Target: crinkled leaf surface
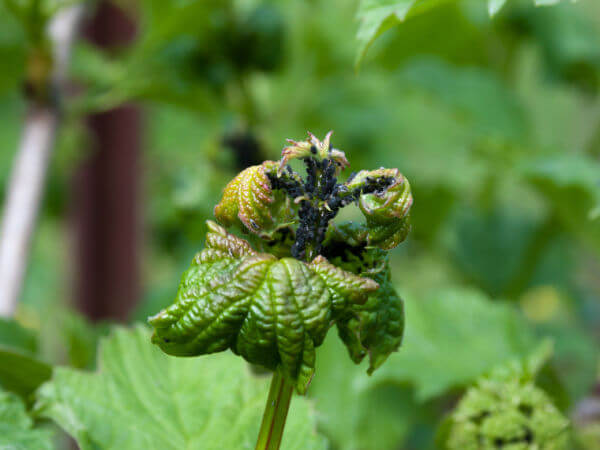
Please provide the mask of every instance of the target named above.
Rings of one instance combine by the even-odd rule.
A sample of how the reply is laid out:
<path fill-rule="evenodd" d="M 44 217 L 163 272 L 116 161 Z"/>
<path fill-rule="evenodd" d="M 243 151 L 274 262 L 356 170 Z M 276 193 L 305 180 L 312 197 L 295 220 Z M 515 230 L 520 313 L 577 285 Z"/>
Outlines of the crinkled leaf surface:
<path fill-rule="evenodd" d="M 408 180 L 396 169 L 381 169 L 370 171 L 360 171 L 349 186 L 362 182 L 360 180 L 384 177 L 391 179 L 392 184 L 381 193 L 360 195 L 359 206 L 366 219 L 367 237 L 368 244 L 387 250 L 394 248 L 406 238 L 410 229 L 409 213 L 413 203 L 413 198 Z"/>
<path fill-rule="evenodd" d="M 361 305 L 355 305 L 337 320 L 338 334 L 346 346 L 352 360 L 357 364 L 361 362 L 365 356 L 369 356 L 369 374 L 383 364 L 391 353 L 397 350 L 402 342 L 404 331 L 404 307 L 403 302 L 396 292 L 391 282 L 391 276 L 386 252 L 378 248 L 364 247 L 368 232 L 366 228 L 348 221 L 333 228 L 324 247 L 324 251 L 331 254 L 331 262 L 342 269 L 363 277 L 371 278 L 380 285 L 379 289 L 369 294 L 367 302 Z M 340 248 L 345 248 L 344 252 L 340 254 Z"/>
<path fill-rule="evenodd" d="M 225 187 L 221 201 L 214 208 L 215 216 L 219 222 L 228 227 L 235 224 L 240 223 L 249 231 L 262 236 L 267 236 L 281 226 L 285 226 L 290 222 L 292 209 L 282 193 L 273 191 L 267 175 L 270 171 L 276 171 L 277 163 L 270 161 L 265 161 L 261 165 L 251 166 L 241 172 Z"/>
<path fill-rule="evenodd" d="M 358 364 L 367 354 L 369 358 L 369 366 L 368 373 L 370 374 L 384 363 L 392 352 L 397 351 L 402 342 L 404 330 L 404 307 L 403 302 L 396 292 L 391 283 L 389 268 L 385 260 L 385 267 L 382 272 L 375 275 L 373 279 L 380 284 L 380 288 L 370 295 L 366 304 L 357 306 L 351 315 L 347 316 L 347 320 L 338 322 L 337 324 L 340 336 L 347 346 L 353 360 Z"/>
<path fill-rule="evenodd" d="M 24 404 L 20 398 L 11 393 L 0 391 L 0 448 L 8 450 L 50 450 L 54 448 L 51 437 L 51 433 L 46 430 L 33 429 L 33 422 L 26 412 Z"/>
<path fill-rule="evenodd" d="M 357 14 L 360 24 L 357 36 L 359 43 L 358 63 L 361 61 L 369 47 L 375 39 L 389 29 L 401 23 L 410 18 L 426 12 L 431 9 L 456 0 L 361 0 Z M 498 12 L 506 2 L 506 0 L 488 0 L 488 10 L 491 16 Z M 561 0 L 534 0 L 535 5 L 548 5 L 557 3 Z"/>
<path fill-rule="evenodd" d="M 206 248 L 196 256 L 190 268 L 184 275 L 174 304 L 148 320 L 155 329 L 152 341 L 168 354 L 179 356 L 195 356 L 230 349 L 252 363 L 274 370 L 280 366 L 287 377 L 296 381 L 297 392 L 304 393 L 314 373 L 315 350 L 322 342 L 334 319 L 354 304 L 365 303 L 368 293 L 378 289 L 378 284 L 369 278 L 363 278 L 337 268 L 319 256 L 308 264 L 292 258 L 278 259 L 271 255 L 254 252 L 246 241 L 230 234 L 213 222 L 208 222 L 209 231 L 206 241 Z"/>
<path fill-rule="evenodd" d="M 507 305 L 492 301 L 479 292 L 466 289 L 442 289 L 424 298 L 408 298 L 406 305 L 406 332 L 402 351 L 391 356 L 387 363 L 374 373 L 371 382 L 376 383 L 384 381 L 409 382 L 415 386 L 418 400 L 425 400 L 440 394 L 453 387 L 465 386 L 503 362 L 522 358 L 531 353 L 536 346 L 536 339 L 519 315 Z"/>
<path fill-rule="evenodd" d="M 99 352 L 98 372 L 92 373 L 66 368 L 57 368 L 51 381 L 40 388 L 37 410 L 41 415 L 55 421 L 74 437 L 82 450 L 98 449 L 115 450 L 246 449 L 254 449 L 268 387 L 268 380 L 253 377 L 241 359 L 225 354 L 186 359 L 169 357 L 153 346 L 148 345 L 149 333 L 144 327 L 137 327 L 131 330 L 119 329 L 102 341 Z M 313 416 L 309 403 L 303 398 L 293 398 L 281 449 L 326 449 L 324 439 L 315 433 Z"/>

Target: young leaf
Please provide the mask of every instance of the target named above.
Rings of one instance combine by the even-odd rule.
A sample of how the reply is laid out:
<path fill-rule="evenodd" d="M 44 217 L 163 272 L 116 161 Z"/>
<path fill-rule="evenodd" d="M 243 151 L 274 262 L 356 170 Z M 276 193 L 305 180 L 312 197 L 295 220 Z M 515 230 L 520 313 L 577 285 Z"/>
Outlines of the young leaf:
<path fill-rule="evenodd" d="M 225 187 L 222 200 L 214 209 L 215 216 L 219 222 L 228 227 L 235 224 L 240 224 L 248 230 L 261 236 L 267 236 L 281 226 L 286 226 L 291 219 L 288 215 L 292 210 L 280 193 L 273 192 L 267 173 L 275 170 L 277 164 L 272 161 L 266 161 L 260 165 L 249 167 L 241 172 Z"/>
<path fill-rule="evenodd" d="M 356 304 L 337 319 L 338 334 L 346 346 L 352 360 L 358 365 L 368 354 L 369 358 L 369 375 L 384 363 L 390 354 L 398 350 L 403 338 L 404 330 L 404 307 L 403 302 L 396 292 L 391 282 L 391 275 L 386 252 L 378 248 L 366 247 L 369 231 L 364 227 L 348 222 L 332 228 L 324 247 L 324 252 L 331 258 L 331 262 L 342 269 L 363 277 L 370 278 L 379 284 L 379 289 L 369 294 L 367 302 L 363 304 Z M 341 255 L 339 248 L 347 248 Z M 345 247 L 341 243 L 346 243 Z"/>
<path fill-rule="evenodd" d="M 369 354 L 369 364 L 368 373 L 370 374 L 384 363 L 392 352 L 397 351 L 402 342 L 404 330 L 404 309 L 403 302 L 396 292 L 391 283 L 389 266 L 385 257 L 385 268 L 372 279 L 381 284 L 379 289 L 370 295 L 365 305 L 357 305 L 354 309 L 353 314 L 349 314 L 344 320 L 339 320 L 337 325 L 340 336 L 346 345 L 351 357 L 355 363 L 360 363 L 365 356 Z"/>
<path fill-rule="evenodd" d="M 14 450 L 27 450 L 31 449 L 42 450 L 51 450 L 54 448 L 51 437 L 51 433 L 45 430 L 34 429 L 32 420 L 26 413 L 25 406 L 21 399 L 15 395 L 7 392 L 0 391 L 0 448 Z"/>
<path fill-rule="evenodd" d="M 366 219 L 367 237 L 367 243 L 371 246 L 376 246 L 385 250 L 389 250 L 395 247 L 406 238 L 410 230 L 409 213 L 413 203 L 413 198 L 408 180 L 396 169 L 387 169 L 382 168 L 371 171 L 363 170 L 358 173 L 347 186 L 351 189 L 355 189 L 366 181 L 381 179 L 390 179 L 392 184 L 379 193 L 363 193 L 359 198 L 359 206 Z"/>
<path fill-rule="evenodd" d="M 169 450 L 190 449 L 205 450 L 253 448 L 267 392 L 267 381 L 252 376 L 240 359 L 225 354 L 202 358 L 171 358 L 155 347 L 148 345 L 149 334 L 145 328 L 137 327 L 131 330 L 118 329 L 101 343 L 99 353 L 99 372 L 92 373 L 66 368 L 57 368 L 51 381 L 40 388 L 36 410 L 39 415 L 55 421 L 74 437 L 82 450 L 102 449 L 109 450 Z M 308 402 L 302 398 L 296 398 L 288 420 L 282 448 L 295 450 L 327 448 L 323 439 L 314 432 L 314 417 Z"/>
<path fill-rule="evenodd" d="M 365 303 L 368 293 L 378 289 L 378 284 L 371 279 L 357 276 L 333 266 L 322 257 L 318 257 L 308 264 L 292 258 L 278 259 L 272 255 L 254 252 L 246 241 L 229 234 L 221 227 L 209 221 L 206 248 L 196 256 L 190 268 L 184 275 L 174 304 L 148 320 L 155 330 L 152 340 L 166 353 L 178 356 L 193 356 L 231 349 L 248 361 L 275 370 L 280 366 L 286 376 L 295 381 L 298 393 L 304 393 L 314 373 L 315 348 L 321 344 L 335 316 L 355 304 Z"/>

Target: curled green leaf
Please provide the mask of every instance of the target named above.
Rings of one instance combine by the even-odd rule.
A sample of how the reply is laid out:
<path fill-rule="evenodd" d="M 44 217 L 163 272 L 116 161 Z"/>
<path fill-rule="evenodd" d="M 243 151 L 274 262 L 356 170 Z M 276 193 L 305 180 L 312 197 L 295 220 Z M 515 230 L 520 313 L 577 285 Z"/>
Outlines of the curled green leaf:
<path fill-rule="evenodd" d="M 265 161 L 261 165 L 251 166 L 241 172 L 225 187 L 221 201 L 214 207 L 214 214 L 218 221 L 227 227 L 241 224 L 244 228 L 262 237 L 266 238 L 279 228 L 287 226 L 292 219 L 291 215 L 292 211 L 289 202 L 281 192 L 274 192 L 269 181 L 268 173 L 276 171 L 277 163 L 272 161 Z"/>
<path fill-rule="evenodd" d="M 374 280 L 347 272 L 331 264 L 322 255 L 307 263 L 291 258 L 277 258 L 273 255 L 255 252 L 246 241 L 230 234 L 213 222 L 209 221 L 206 248 L 195 257 L 190 268 L 183 276 L 174 304 L 148 320 L 155 329 L 152 339 L 166 353 L 178 356 L 195 356 L 230 349 L 252 363 L 261 365 L 273 370 L 281 369 L 285 376 L 295 381 L 297 392 L 304 393 L 314 373 L 315 348 L 319 346 L 336 317 L 343 317 L 349 308 L 367 301 L 368 294 L 377 290 L 379 286 Z"/>
<path fill-rule="evenodd" d="M 346 223 L 332 229 L 325 246 L 325 253 L 330 255 L 331 262 L 346 271 L 374 280 L 381 287 L 368 295 L 367 303 L 356 304 L 345 310 L 343 314 L 336 322 L 339 336 L 347 347 L 351 359 L 358 364 L 368 355 L 369 359 L 368 373 L 370 374 L 384 363 L 391 353 L 397 351 L 402 342 L 404 330 L 404 306 L 403 301 L 396 292 L 391 282 L 391 276 L 386 252 L 378 248 L 366 247 L 367 230 L 363 227 L 352 223 Z M 345 249 L 340 253 L 339 248 Z"/>
<path fill-rule="evenodd" d="M 368 171 L 364 170 L 359 172 L 346 186 L 351 190 L 355 190 L 367 185 L 383 180 L 387 181 L 387 186 L 374 192 L 364 192 L 359 198 L 359 206 L 365 217 L 368 231 L 367 241 L 369 245 L 375 246 L 388 250 L 395 247 L 406 238 L 410 229 L 409 213 L 413 202 L 409 181 L 396 169 L 389 169 L 381 168 L 376 170 Z"/>

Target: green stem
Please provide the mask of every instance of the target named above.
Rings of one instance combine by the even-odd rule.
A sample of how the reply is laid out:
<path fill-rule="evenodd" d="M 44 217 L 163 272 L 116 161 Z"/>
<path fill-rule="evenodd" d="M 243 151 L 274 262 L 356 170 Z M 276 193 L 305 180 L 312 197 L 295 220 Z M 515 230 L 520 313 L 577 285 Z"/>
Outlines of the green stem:
<path fill-rule="evenodd" d="M 279 371 L 275 371 L 273 375 L 266 405 L 256 447 L 256 450 L 277 450 L 279 449 L 294 387 Z"/>

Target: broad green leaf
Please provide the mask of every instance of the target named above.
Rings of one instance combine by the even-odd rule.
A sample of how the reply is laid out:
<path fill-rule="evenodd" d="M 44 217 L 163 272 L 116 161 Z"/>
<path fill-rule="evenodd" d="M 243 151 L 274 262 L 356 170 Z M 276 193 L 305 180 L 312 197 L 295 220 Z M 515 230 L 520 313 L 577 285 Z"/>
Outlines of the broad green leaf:
<path fill-rule="evenodd" d="M 24 403 L 19 397 L 11 393 L 0 391 L 0 448 L 8 450 L 52 450 L 54 447 L 52 443 L 50 431 L 34 429 L 33 422 L 26 412 Z"/>
<path fill-rule="evenodd" d="M 385 383 L 375 386 L 370 385 L 368 376 L 363 365 L 355 365 L 347 356 L 343 345 L 337 336 L 331 334 L 317 353 L 317 373 L 308 392 L 308 396 L 314 399 L 319 428 L 330 440 L 333 448 L 344 450 L 364 450 L 368 449 L 389 450 L 404 448 L 401 444 L 415 423 L 423 419 L 419 405 L 415 401 L 414 394 L 409 386 L 401 386 L 391 383 Z"/>
<path fill-rule="evenodd" d="M 492 301 L 477 291 L 466 289 L 442 289 L 425 298 L 409 298 L 406 302 L 406 330 L 402 351 L 391 356 L 386 364 L 373 375 L 372 382 L 391 381 L 414 384 L 419 401 L 427 400 L 452 388 L 467 385 L 500 364 L 525 357 L 535 348 L 535 338 L 525 323 L 510 306 Z"/>
<path fill-rule="evenodd" d="M 33 331 L 23 327 L 13 319 L 0 319 L 0 388 L 20 395 L 27 399 L 29 395 L 51 376 L 51 366 L 41 361 L 34 356 L 37 349 L 37 336 Z"/>
<path fill-rule="evenodd" d="M 595 160 L 584 155 L 570 154 L 560 154 L 558 155 L 524 161 L 519 168 L 522 174 L 536 187 L 556 213 L 561 222 L 576 235 L 593 245 L 596 251 L 600 252 L 600 220 L 592 214 L 594 208 L 600 201 L 600 164 Z"/>
<path fill-rule="evenodd" d="M 37 337 L 34 331 L 24 327 L 13 319 L 4 318 L 0 318 L 0 345 L 7 347 L 11 347 L 33 353 L 37 352 Z"/>
<path fill-rule="evenodd" d="M 223 351 L 229 349 L 242 356 L 248 361 L 274 370 L 281 366 L 285 375 L 296 382 L 298 393 L 304 393 L 314 373 L 315 350 L 322 342 L 333 321 L 353 305 L 364 303 L 368 294 L 379 287 L 371 278 L 363 278 L 337 268 L 320 255 L 308 264 L 292 258 L 277 259 L 274 255 L 254 252 L 247 241 L 229 234 L 221 227 L 209 221 L 206 248 L 196 256 L 190 268 L 184 275 L 174 304 L 148 320 L 155 330 L 152 340 L 166 353 L 177 356 L 193 356 Z"/>
<path fill-rule="evenodd" d="M 30 354 L 11 347 L 6 347 L 0 344 L 0 387 L 6 390 L 20 395 L 27 399 L 40 385 L 51 377 L 52 371 L 52 367 L 36 358 Z"/>
<path fill-rule="evenodd" d="M 359 28 L 357 34 L 357 38 L 359 42 L 359 50 L 357 60 L 357 65 L 361 61 L 370 46 L 374 41 L 378 37 L 386 31 L 408 19 L 426 12 L 433 8 L 452 2 L 457 0 L 361 0 L 357 15 L 360 22 Z M 506 0 L 488 0 L 488 10 L 491 16 L 498 12 L 506 2 Z M 557 3 L 561 0 L 534 0 L 536 5 L 548 5 Z"/>
<path fill-rule="evenodd" d="M 56 422 L 75 438 L 81 449 L 127 450 L 232 449 L 250 449 L 254 448 L 267 395 L 268 380 L 253 377 L 242 360 L 226 354 L 186 359 L 167 356 L 149 342 L 149 333 L 144 327 L 137 327 L 131 330 L 119 329 L 100 343 L 98 372 L 92 373 L 66 368 L 57 368 L 51 381 L 43 386 L 38 393 L 37 413 Z M 309 403 L 303 398 L 293 398 L 281 449 L 325 449 L 325 441 L 314 432 L 314 418 Z"/>
<path fill-rule="evenodd" d="M 503 80 L 490 70 L 479 67 L 464 67 L 452 65 L 438 58 L 426 57 L 418 57 L 405 65 L 400 72 L 400 79 L 412 89 L 416 89 L 439 101 L 441 108 L 448 109 L 450 114 L 460 114 L 461 120 L 466 121 L 473 134 L 483 139 L 500 138 L 511 140 L 523 140 L 527 129 L 527 118 L 521 101 Z"/>

